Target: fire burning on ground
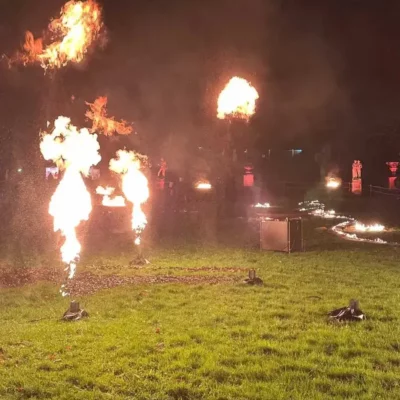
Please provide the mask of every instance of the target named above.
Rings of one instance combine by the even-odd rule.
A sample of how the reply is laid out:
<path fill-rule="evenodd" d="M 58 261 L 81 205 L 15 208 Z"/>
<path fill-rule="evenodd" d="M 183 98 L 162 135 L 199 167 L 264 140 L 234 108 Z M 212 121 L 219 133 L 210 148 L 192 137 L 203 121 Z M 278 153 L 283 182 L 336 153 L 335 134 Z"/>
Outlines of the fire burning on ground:
<path fill-rule="evenodd" d="M 326 210 L 325 208 L 325 204 L 317 200 L 313 200 L 311 201 L 306 201 L 299 203 L 300 208 L 298 210 L 301 212 L 307 212 L 309 215 L 326 219 L 344 219 L 348 220 L 353 219 L 342 215 L 338 215 L 334 209 Z"/>
<path fill-rule="evenodd" d="M 342 182 L 341 183 L 341 179 L 336 177 L 328 177 L 326 180 L 326 187 L 329 189 L 336 189 L 340 187 Z"/>
<path fill-rule="evenodd" d="M 102 133 L 107 136 L 111 136 L 115 133 L 122 135 L 126 135 L 132 133 L 132 127 L 128 125 L 126 121 L 122 120 L 119 122 L 115 121 L 114 117 L 108 117 L 106 109 L 107 101 L 108 101 L 107 97 L 98 97 L 94 103 L 90 103 L 86 102 L 90 109 L 85 114 L 88 119 L 92 120 L 93 123 L 91 131 L 93 132 Z"/>
<path fill-rule="evenodd" d="M 379 238 L 370 239 L 357 236 L 356 232 L 365 233 L 377 233 L 387 231 L 387 230 L 384 226 L 379 224 L 365 225 L 357 221 L 353 218 L 349 216 L 338 215 L 334 210 L 325 211 L 325 205 L 317 200 L 307 201 L 298 204 L 302 207 L 298 211 L 306 212 L 310 215 L 328 219 L 340 219 L 344 220 L 331 228 L 333 232 L 344 239 L 366 243 L 371 243 L 399 245 L 395 243 L 389 243 L 386 241 Z"/>
<path fill-rule="evenodd" d="M 125 199 L 123 196 L 119 196 L 119 195 L 112 197 L 110 196 L 114 193 L 115 189 L 116 188 L 110 187 L 106 187 L 98 186 L 96 189 L 96 193 L 103 196 L 102 203 L 103 206 L 110 207 L 124 207 L 126 206 Z"/>
<path fill-rule="evenodd" d="M 53 160 L 61 170 L 66 171 L 50 201 L 49 212 L 54 217 L 54 231 L 60 231 L 65 238 L 65 241 L 61 248 L 62 261 L 66 264 L 69 272 L 68 279 L 73 278 L 81 249 L 76 233 L 76 229 L 82 221 L 88 220 L 92 209 L 91 198 L 82 178 L 82 174 L 88 175 L 90 167 L 97 164 L 101 159 L 99 152 L 99 144 L 97 140 L 97 135 L 90 134 L 86 128 L 79 130 L 71 124 L 70 119 L 66 117 L 59 117 L 54 124 L 54 130 L 50 133 L 42 132 L 42 139 L 40 146 L 43 157 L 47 160 Z M 63 287 L 61 291 L 63 296 L 67 295 Z"/>
<path fill-rule="evenodd" d="M 203 182 L 200 182 L 196 183 L 195 187 L 197 190 L 208 191 L 212 189 L 212 187 L 211 183 L 202 181 Z"/>
<path fill-rule="evenodd" d="M 359 225 L 365 227 L 364 225 L 357 222 L 353 225 L 353 220 L 348 220 L 350 221 L 345 221 L 336 225 L 332 227 L 332 231 L 336 234 L 348 240 L 366 243 L 385 244 L 396 245 L 396 246 L 400 244 L 396 243 L 390 243 L 380 238 L 371 239 L 367 238 L 360 237 L 355 233 L 348 233 L 350 232 L 368 232 L 363 230 L 357 231 L 356 226 Z M 371 232 L 383 232 L 379 230 L 377 231 L 368 231 Z"/>
<path fill-rule="evenodd" d="M 385 231 L 385 226 L 379 224 L 365 225 L 359 222 L 356 222 L 355 226 L 354 224 L 354 230 L 357 232 L 381 232 Z"/>
<path fill-rule="evenodd" d="M 28 30 L 25 35 L 25 41 L 23 45 L 23 51 L 17 54 L 10 62 L 21 62 L 25 65 L 31 63 L 39 62 L 44 69 L 51 68 L 59 68 L 64 66 L 71 62 L 80 63 L 84 57 L 92 43 L 98 38 L 103 25 L 102 18 L 101 8 L 95 0 L 91 0 L 81 1 L 71 0 L 64 5 L 61 10 L 60 17 L 51 21 L 44 37 L 35 39 L 33 34 Z M 44 43 L 49 40 L 49 44 Z"/>
<path fill-rule="evenodd" d="M 224 119 L 228 117 L 233 117 L 247 120 L 255 113 L 256 101 L 259 97 L 258 93 L 254 87 L 249 82 L 242 78 L 237 77 L 233 77 L 219 95 L 218 101 L 217 116 L 220 119 Z"/>
<path fill-rule="evenodd" d="M 116 158 L 110 161 L 110 170 L 121 175 L 122 183 L 122 189 L 125 196 L 133 205 L 132 218 L 132 228 L 136 235 L 135 241 L 135 245 L 140 245 L 141 241 L 141 234 L 145 228 L 147 223 L 147 219 L 145 214 L 142 209 L 142 204 L 148 200 L 149 196 L 149 192 L 148 181 L 146 177 L 140 169 L 142 168 L 142 163 L 146 158 L 132 151 L 118 150 Z"/>
<path fill-rule="evenodd" d="M 271 207 L 270 203 L 258 203 L 252 206 L 255 208 L 269 208 Z"/>

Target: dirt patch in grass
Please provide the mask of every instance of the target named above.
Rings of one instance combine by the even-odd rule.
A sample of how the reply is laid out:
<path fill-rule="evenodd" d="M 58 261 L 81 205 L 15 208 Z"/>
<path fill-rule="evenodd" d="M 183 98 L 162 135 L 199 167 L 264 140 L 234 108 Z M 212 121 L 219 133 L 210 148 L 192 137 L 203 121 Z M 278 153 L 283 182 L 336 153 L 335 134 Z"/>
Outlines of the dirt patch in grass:
<path fill-rule="evenodd" d="M 89 273 L 83 273 L 79 275 L 67 285 L 68 290 L 75 295 L 82 295 L 91 294 L 99 290 L 111 288 L 123 285 L 134 284 L 160 284 L 167 283 L 194 284 L 215 284 L 227 282 L 232 282 L 238 279 L 227 276 L 198 276 L 194 275 L 186 276 L 159 275 L 147 276 L 114 276 L 116 275 L 99 276 Z"/>
<path fill-rule="evenodd" d="M 119 286 L 131 284 L 160 284 L 167 283 L 194 284 L 214 284 L 237 281 L 237 277 L 230 276 L 194 275 L 182 275 L 178 276 L 170 275 L 127 276 L 109 275 L 96 275 L 89 272 L 83 272 L 76 275 L 73 280 L 67 282 L 67 290 L 74 295 L 82 295 L 91 294 L 103 289 L 113 288 Z M 0 270 L 0 288 L 10 288 L 17 287 L 42 281 L 46 281 L 61 284 L 65 278 L 63 271 L 52 269 L 43 268 L 13 269 L 6 269 L 4 268 Z"/>
<path fill-rule="evenodd" d="M 62 271 L 57 269 L 47 268 L 18 268 L 4 267 L 0 269 L 0 288 L 9 288 L 18 287 L 29 284 L 35 283 L 41 281 L 46 281 L 53 282 L 57 283 L 62 282 L 63 276 Z"/>

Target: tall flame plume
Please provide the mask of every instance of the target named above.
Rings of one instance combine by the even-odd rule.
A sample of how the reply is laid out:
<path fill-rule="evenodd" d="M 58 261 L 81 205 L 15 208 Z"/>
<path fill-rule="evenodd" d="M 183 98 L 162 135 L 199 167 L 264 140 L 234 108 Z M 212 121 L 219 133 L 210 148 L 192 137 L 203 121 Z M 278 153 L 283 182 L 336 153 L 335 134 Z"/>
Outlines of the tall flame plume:
<path fill-rule="evenodd" d="M 22 52 L 17 54 L 10 62 L 20 62 L 26 64 L 39 62 L 43 68 L 59 68 L 65 66 L 70 62 L 79 63 L 83 60 L 86 53 L 91 45 L 99 36 L 103 26 L 101 8 L 95 0 L 90 0 L 82 1 L 70 0 L 61 8 L 60 17 L 51 21 L 44 38 L 39 38 L 35 39 L 33 34 L 29 31 L 26 32 Z M 49 44 L 44 44 L 48 36 L 51 41 Z"/>
<path fill-rule="evenodd" d="M 135 244 L 138 245 L 141 243 L 141 235 L 147 223 L 147 219 L 145 214 L 142 209 L 142 205 L 149 199 L 149 192 L 148 181 L 145 175 L 141 171 L 142 163 L 145 157 L 131 151 L 119 150 L 117 153 L 117 157 L 110 161 L 110 170 L 121 175 L 122 181 L 122 190 L 126 198 L 133 204 L 132 217 L 132 229 L 136 235 Z"/>
<path fill-rule="evenodd" d="M 237 77 L 233 77 L 221 92 L 218 99 L 217 117 L 220 119 L 235 118 L 247 120 L 255 113 L 256 105 L 256 101 L 259 97 L 258 93 L 254 87 L 249 82 L 242 78 Z"/>
<path fill-rule="evenodd" d="M 43 132 L 40 147 L 43 157 L 47 160 L 53 160 L 65 173 L 50 201 L 49 212 L 54 218 L 54 231 L 60 231 L 65 238 L 65 241 L 61 248 L 62 261 L 66 264 L 69 271 L 69 279 L 73 278 L 81 250 L 81 246 L 77 238 L 76 229 L 82 221 L 88 220 L 92 207 L 91 198 L 82 178 L 82 174 L 88 175 L 90 167 L 97 164 L 101 158 L 99 154 L 99 144 L 97 140 L 97 135 L 92 135 L 86 128 L 79 130 L 71 124 L 70 119 L 66 117 L 58 117 L 54 124 L 54 130 L 50 133 Z M 63 295 L 67 294 L 62 290 Z"/>

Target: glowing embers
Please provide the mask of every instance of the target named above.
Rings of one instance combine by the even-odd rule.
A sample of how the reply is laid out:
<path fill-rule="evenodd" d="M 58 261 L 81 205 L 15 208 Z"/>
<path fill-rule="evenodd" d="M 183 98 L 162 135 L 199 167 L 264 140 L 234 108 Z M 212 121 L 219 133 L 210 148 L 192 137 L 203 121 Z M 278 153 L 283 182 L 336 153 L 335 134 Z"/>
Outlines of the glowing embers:
<path fill-rule="evenodd" d="M 96 193 L 103 196 L 102 203 L 103 206 L 110 207 L 124 207 L 126 206 L 125 199 L 124 197 L 119 195 L 112 197 L 110 196 L 114 193 L 115 189 L 115 188 L 111 187 L 107 187 L 105 188 L 99 185 L 96 189 Z"/>
<path fill-rule="evenodd" d="M 197 182 L 195 185 L 195 189 L 202 191 L 210 191 L 212 188 L 212 186 L 210 182 L 206 181 L 200 181 L 202 182 Z"/>
<path fill-rule="evenodd" d="M 219 119 L 223 119 L 231 117 L 241 119 L 247 120 L 255 113 L 256 101 L 259 97 L 259 96 L 256 90 L 249 82 L 242 78 L 237 77 L 233 77 L 221 92 L 218 99 L 217 116 Z"/>
<path fill-rule="evenodd" d="M 10 62 L 21 62 L 25 64 L 39 62 L 43 68 L 59 68 L 64 66 L 70 62 L 79 63 L 82 61 L 90 46 L 99 36 L 103 24 L 102 20 L 101 9 L 97 2 L 93 0 L 81 1 L 70 0 L 61 9 L 60 17 L 51 21 L 43 38 L 35 39 L 32 33 L 27 31 L 25 36 L 25 40 L 22 53 L 18 53 Z"/>

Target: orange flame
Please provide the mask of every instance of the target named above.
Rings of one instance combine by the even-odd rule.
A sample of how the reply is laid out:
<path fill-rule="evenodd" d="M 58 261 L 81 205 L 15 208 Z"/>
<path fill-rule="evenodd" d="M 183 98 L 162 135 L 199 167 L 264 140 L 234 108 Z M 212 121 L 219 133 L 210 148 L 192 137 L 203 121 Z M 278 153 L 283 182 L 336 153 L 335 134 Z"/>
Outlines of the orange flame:
<path fill-rule="evenodd" d="M 336 189 L 340 187 L 342 183 L 340 178 L 334 177 L 329 177 L 327 178 L 326 179 L 326 187 L 329 189 Z"/>
<path fill-rule="evenodd" d="M 64 66 L 71 62 L 78 63 L 82 61 L 90 46 L 99 36 L 102 26 L 101 11 L 100 7 L 95 0 L 80 1 L 72 0 L 66 3 L 61 10 L 60 18 L 52 20 L 48 26 L 48 31 L 47 35 L 54 41 L 47 45 L 43 45 L 44 39 L 42 38 L 35 39 L 32 33 L 27 31 L 25 37 L 25 42 L 23 45 L 23 53 L 18 54 L 13 61 L 18 61 L 25 64 L 39 62 L 43 68 L 59 68 Z"/>
<path fill-rule="evenodd" d="M 148 181 L 144 174 L 140 170 L 142 164 L 141 160 L 145 160 L 145 157 L 131 151 L 119 150 L 116 158 L 110 161 L 110 170 L 122 175 L 122 190 L 127 199 L 133 204 L 132 219 L 132 228 L 136 234 L 135 244 L 139 245 L 141 241 L 141 234 L 147 223 L 147 219 L 141 207 L 149 198 L 149 192 Z"/>
<path fill-rule="evenodd" d="M 217 117 L 220 119 L 224 119 L 228 117 L 232 117 L 247 120 L 255 113 L 256 101 L 259 97 L 258 93 L 254 87 L 249 82 L 242 78 L 237 77 L 233 77 L 221 92 L 218 99 Z"/>
<path fill-rule="evenodd" d="M 360 232 L 381 232 L 385 231 L 385 226 L 376 223 L 371 225 L 365 225 L 359 222 L 356 222 L 354 226 L 355 231 Z"/>
<path fill-rule="evenodd" d="M 195 186 L 195 188 L 199 190 L 203 190 L 207 191 L 212 189 L 212 185 L 208 182 L 198 182 Z"/>
<path fill-rule="evenodd" d="M 126 121 L 123 120 L 120 122 L 115 121 L 114 117 L 107 117 L 106 105 L 108 100 L 107 97 L 98 97 L 94 103 L 85 103 L 91 108 L 85 114 L 87 118 L 93 121 L 93 123 L 91 131 L 100 133 L 101 132 L 108 136 L 112 136 L 115 132 L 122 135 L 126 135 L 132 133 L 132 127 L 128 125 Z"/>
<path fill-rule="evenodd" d="M 122 196 L 117 196 L 110 198 L 111 194 L 115 192 L 115 188 L 111 187 L 107 187 L 105 188 L 99 185 L 96 189 L 96 193 L 103 196 L 102 205 L 108 207 L 124 207 L 126 206 L 124 197 Z"/>
<path fill-rule="evenodd" d="M 99 145 L 96 135 L 91 135 L 87 129 L 79 130 L 70 123 L 70 118 L 60 117 L 54 123 L 55 127 L 52 133 L 42 133 L 42 139 L 40 146 L 42 154 L 46 160 L 53 160 L 65 172 L 50 202 L 49 212 L 54 218 L 54 231 L 61 231 L 66 240 L 61 248 L 62 259 L 68 266 L 70 280 L 74 275 L 77 260 L 82 249 L 76 235 L 76 229 L 81 221 L 88 220 L 92 207 L 90 195 L 85 186 L 82 174 L 88 175 L 90 167 L 97 164 L 101 158 L 98 153 Z"/>

